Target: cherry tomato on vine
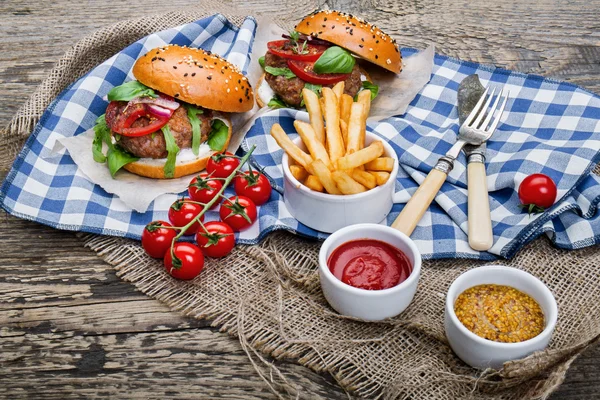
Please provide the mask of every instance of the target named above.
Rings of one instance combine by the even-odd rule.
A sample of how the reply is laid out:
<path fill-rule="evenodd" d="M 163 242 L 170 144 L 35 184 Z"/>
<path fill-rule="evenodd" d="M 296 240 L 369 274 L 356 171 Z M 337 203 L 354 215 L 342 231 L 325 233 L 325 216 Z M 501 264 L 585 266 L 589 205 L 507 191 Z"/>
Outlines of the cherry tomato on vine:
<path fill-rule="evenodd" d="M 235 246 L 235 241 L 234 232 L 228 224 L 217 221 L 211 221 L 204 224 L 206 231 L 201 227 L 196 235 L 196 241 L 206 256 L 216 258 L 223 257 L 230 253 Z"/>
<path fill-rule="evenodd" d="M 173 259 L 170 249 L 165 253 L 164 260 L 164 264 L 167 271 L 170 275 L 178 279 L 185 280 L 191 280 L 200 274 L 204 266 L 204 256 L 200 248 L 192 243 L 184 242 L 176 242 L 173 247 L 173 254 L 176 256 Z"/>
<path fill-rule="evenodd" d="M 217 153 L 211 156 L 207 163 L 206 170 L 211 177 L 218 178 L 226 178 L 238 167 L 240 163 L 239 159 L 229 152 L 223 153 Z"/>
<path fill-rule="evenodd" d="M 219 211 L 221 221 L 226 223 L 235 231 L 240 231 L 248 228 L 257 219 L 257 211 L 256 206 L 252 200 L 244 196 L 233 196 L 223 202 Z"/>
<path fill-rule="evenodd" d="M 206 204 L 216 197 L 223 186 L 222 181 L 210 179 L 210 177 L 207 173 L 203 173 L 192 179 L 188 187 L 189 195 L 192 200 Z M 211 208 L 215 208 L 219 203 L 217 200 Z"/>
<path fill-rule="evenodd" d="M 242 174 L 237 175 L 234 179 L 234 187 L 236 194 L 248 197 L 257 205 L 261 205 L 267 202 L 270 197 L 272 189 L 268 179 L 261 173 L 257 171 L 247 171 Z"/>
<path fill-rule="evenodd" d="M 194 203 L 189 199 L 183 198 L 184 199 L 179 199 L 174 202 L 169 209 L 168 214 L 169 221 L 176 227 L 184 227 L 194 219 L 203 209 L 202 205 Z M 199 222 L 194 222 L 184 233 L 184 235 L 190 235 L 195 234 L 200 226 Z M 200 221 L 204 221 L 204 215 L 201 215 Z"/>
<path fill-rule="evenodd" d="M 167 222 L 158 220 L 160 221 L 154 221 L 146 225 L 142 233 L 141 242 L 142 246 L 147 254 L 154 258 L 163 258 L 167 250 L 170 248 L 172 241 L 178 233 L 175 229 L 169 228 L 173 226 Z"/>
<path fill-rule="evenodd" d="M 518 190 L 519 199 L 524 206 L 528 209 L 529 213 L 537 213 L 542 212 L 553 205 L 556 199 L 557 193 L 557 187 L 549 176 L 538 173 L 526 177 L 521 183 Z"/>

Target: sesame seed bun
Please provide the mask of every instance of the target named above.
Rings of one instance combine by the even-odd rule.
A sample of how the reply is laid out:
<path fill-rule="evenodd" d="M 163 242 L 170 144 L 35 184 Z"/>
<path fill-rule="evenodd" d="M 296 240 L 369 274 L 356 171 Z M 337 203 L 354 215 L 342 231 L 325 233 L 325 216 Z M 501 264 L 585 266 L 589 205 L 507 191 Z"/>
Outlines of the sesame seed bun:
<path fill-rule="evenodd" d="M 245 112 L 252 109 L 254 102 L 254 95 L 248 79 L 241 72 L 238 68 L 224 59 L 202 49 L 169 45 L 164 47 L 153 49 L 137 60 L 133 68 L 133 73 L 136 79 L 145 85 L 182 101 L 216 111 L 231 112 Z"/>
<path fill-rule="evenodd" d="M 398 73 L 402 70 L 401 54 L 395 40 L 374 25 L 352 15 L 332 10 L 322 10 L 314 13 L 306 17 L 295 26 L 297 32 L 330 42 L 344 48 L 361 57 L 387 70 Z"/>
<path fill-rule="evenodd" d="M 164 172 L 164 165 L 167 159 L 155 159 L 143 158 L 139 160 L 125 165 L 122 167 L 129 172 L 142 176 L 157 179 L 166 179 Z M 207 152 L 202 152 L 194 158 L 183 161 L 178 155 L 173 178 L 176 178 L 197 173 L 205 169 L 209 159 L 217 151 L 209 151 Z M 223 115 L 216 115 L 214 119 L 221 119 L 228 127 L 228 136 L 226 142 L 220 151 L 225 151 L 227 148 L 232 135 L 232 129 L 230 120 Z"/>

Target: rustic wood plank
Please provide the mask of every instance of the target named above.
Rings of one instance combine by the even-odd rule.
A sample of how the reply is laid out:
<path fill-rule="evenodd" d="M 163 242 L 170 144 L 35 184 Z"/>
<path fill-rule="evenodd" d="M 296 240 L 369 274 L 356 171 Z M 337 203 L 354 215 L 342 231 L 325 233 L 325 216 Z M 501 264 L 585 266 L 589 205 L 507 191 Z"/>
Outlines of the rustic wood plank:
<path fill-rule="evenodd" d="M 273 398 L 265 383 L 258 377 L 237 340 L 210 328 L 207 322 L 190 319 L 170 311 L 162 304 L 136 291 L 134 287 L 118 279 L 113 270 L 82 245 L 75 235 L 7 216 L 0 220 L 0 362 L 0 397 L 60 399 L 74 397 L 133 398 L 198 397 Z M 274 2 L 270 0 L 250 0 L 235 2 L 228 0 L 223 3 L 249 8 L 256 14 L 285 13 L 301 16 L 318 4 L 351 12 L 377 23 L 396 36 L 403 46 L 421 47 L 434 42 L 438 53 L 570 81 L 600 93 L 600 49 L 598 39 L 598 2 L 580 0 L 567 2 L 546 0 L 533 3 L 514 0 L 489 4 L 461 0 L 450 2 L 427 0 L 415 2 L 334 0 L 325 2 Z M 85 35 L 118 20 L 165 11 L 164 1 L 93 2 L 7 0 L 0 3 L 0 95 L 5 100 L 0 111 L 0 126 L 4 126 L 63 53 Z M 566 381 L 551 398 L 576 399 L 597 397 L 600 386 L 600 347 L 596 346 L 582 355 L 569 370 Z M 302 389 L 303 397 L 344 398 L 345 394 L 328 378 L 292 363 L 275 362 L 294 384 Z M 173 9 L 190 6 L 186 0 L 170 0 L 168 8 Z"/>

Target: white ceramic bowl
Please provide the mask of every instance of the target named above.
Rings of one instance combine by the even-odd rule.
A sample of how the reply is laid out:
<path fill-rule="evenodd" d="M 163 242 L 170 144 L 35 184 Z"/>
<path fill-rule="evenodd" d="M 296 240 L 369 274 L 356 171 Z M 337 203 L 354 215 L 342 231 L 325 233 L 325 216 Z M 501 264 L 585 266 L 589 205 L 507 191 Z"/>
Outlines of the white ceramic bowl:
<path fill-rule="evenodd" d="M 496 369 L 502 368 L 504 362 L 522 358 L 536 351 L 542 350 L 548 345 L 557 320 L 557 305 L 554 297 L 546 285 L 529 273 L 515 268 L 504 266 L 483 266 L 469 270 L 462 274 L 453 282 L 448 291 L 446 299 L 445 316 L 445 332 L 453 351 L 466 363 L 475 368 L 484 369 L 490 367 Z M 511 286 L 531 296 L 541 306 L 545 319 L 545 329 L 537 336 L 529 340 L 517 343 L 506 343 L 496 342 L 482 338 L 468 330 L 458 319 L 454 311 L 454 304 L 458 296 L 464 291 L 470 288 L 482 284 L 491 284 Z"/>
<path fill-rule="evenodd" d="M 375 140 L 381 140 L 385 148 L 384 156 L 394 158 L 396 162 L 388 180 L 384 185 L 376 187 L 365 192 L 353 195 L 333 195 L 313 191 L 294 178 L 289 169 L 291 158 L 284 152 L 282 160 L 284 187 L 284 202 L 291 215 L 306 226 L 319 231 L 330 233 L 347 226 L 360 223 L 378 223 L 384 220 L 389 213 L 393 205 L 393 198 L 395 190 L 395 184 L 398 171 L 398 158 L 392 147 L 384 140 L 372 133 L 367 131 L 364 144 L 368 145 Z M 294 142 L 302 149 L 307 150 L 299 137 Z"/>
<path fill-rule="evenodd" d="M 417 289 L 421 268 L 421 256 L 414 242 L 408 237 L 397 230 L 383 225 L 371 224 L 357 224 L 339 230 L 328 237 L 321 246 L 319 257 L 319 270 L 321 287 L 325 297 L 331 306 L 341 314 L 367 320 L 374 321 L 396 316 L 406 309 L 412 300 Z M 327 264 L 328 258 L 335 249 L 344 243 L 359 239 L 371 239 L 385 242 L 401 250 L 408 258 L 412 266 L 412 272 L 406 280 L 391 288 L 380 290 L 367 290 L 353 287 L 336 278 L 330 270 Z"/>

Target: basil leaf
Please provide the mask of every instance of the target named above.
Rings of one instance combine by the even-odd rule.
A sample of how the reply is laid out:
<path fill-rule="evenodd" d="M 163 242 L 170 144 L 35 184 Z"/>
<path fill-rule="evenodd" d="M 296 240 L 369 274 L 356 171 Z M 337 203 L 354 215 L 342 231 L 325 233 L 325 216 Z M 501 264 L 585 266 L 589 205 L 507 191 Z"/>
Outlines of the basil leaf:
<path fill-rule="evenodd" d="M 129 101 L 137 97 L 146 96 L 154 98 L 158 97 L 154 91 L 141 83 L 141 82 L 134 80 L 113 88 L 108 92 L 107 97 L 109 101 Z"/>
<path fill-rule="evenodd" d="M 322 90 L 322 85 L 309 83 L 305 83 L 304 89 L 305 88 L 312 91 L 318 95 L 320 95 Z"/>
<path fill-rule="evenodd" d="M 176 143 L 174 138 L 170 130 L 168 125 L 164 125 L 161 129 L 163 133 L 166 145 L 166 149 L 168 153 L 167 160 L 163 168 L 164 174 L 166 178 L 170 178 L 174 177 L 176 160 L 176 157 L 180 150 Z"/>
<path fill-rule="evenodd" d="M 125 165 L 132 162 L 139 160 L 139 158 L 132 155 L 116 146 L 111 147 L 113 148 L 109 148 L 107 155 L 107 161 L 108 167 L 112 177 Z"/>
<path fill-rule="evenodd" d="M 319 58 L 315 63 L 313 69 L 317 74 L 334 73 L 350 73 L 355 65 L 355 59 L 349 52 L 342 48 L 337 46 L 332 46 L 327 49 Z"/>
<path fill-rule="evenodd" d="M 192 149 L 193 153 L 197 156 L 199 153 L 199 149 L 201 138 L 201 122 L 197 116 L 197 115 L 202 114 L 205 112 L 201 109 L 188 104 L 185 106 L 187 110 L 187 114 L 189 119 L 192 126 L 192 130 L 193 134 L 192 139 Z"/>
<path fill-rule="evenodd" d="M 289 106 L 278 97 L 273 97 L 269 102 L 267 105 L 269 107 L 275 109 L 288 107 Z"/>
<path fill-rule="evenodd" d="M 260 65 L 264 70 L 265 66 L 265 56 L 263 56 L 259 58 L 258 61 Z"/>
<path fill-rule="evenodd" d="M 366 81 L 364 81 L 363 80 L 362 85 L 363 90 L 370 90 L 371 92 L 371 100 L 373 100 L 378 94 L 379 90 L 379 86 L 370 82 Z"/>
<path fill-rule="evenodd" d="M 229 127 L 223 121 L 215 118 L 212 122 L 211 127 L 212 129 L 208 137 L 207 142 L 212 151 L 223 151 L 229 135 Z"/>
<path fill-rule="evenodd" d="M 105 118 L 105 114 L 104 114 L 97 118 L 96 123 L 94 127 L 95 137 L 92 144 L 93 159 L 97 162 L 102 163 L 106 162 L 106 157 L 103 152 L 103 143 L 107 143 L 109 149 L 113 147 L 111 140 L 111 134 L 110 130 L 107 125 Z"/>
<path fill-rule="evenodd" d="M 264 67 L 264 68 L 266 72 L 270 74 L 275 76 L 279 76 L 284 75 L 287 79 L 291 79 L 297 76 L 288 68 L 282 68 L 267 66 Z"/>

